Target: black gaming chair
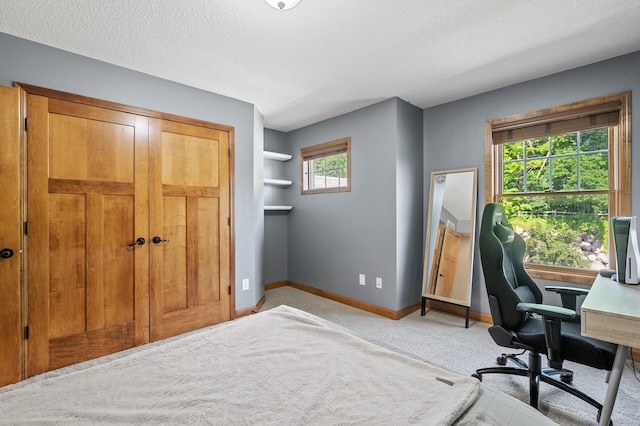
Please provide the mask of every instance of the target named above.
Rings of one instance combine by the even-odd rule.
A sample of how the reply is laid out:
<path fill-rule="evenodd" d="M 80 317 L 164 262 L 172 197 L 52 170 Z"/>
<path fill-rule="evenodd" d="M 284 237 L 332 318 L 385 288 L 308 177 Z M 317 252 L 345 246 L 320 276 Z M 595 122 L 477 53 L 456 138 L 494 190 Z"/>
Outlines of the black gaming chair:
<path fill-rule="evenodd" d="M 512 354 L 505 354 L 497 359 L 498 364 L 505 365 L 508 359 L 519 367 L 497 367 L 478 369 L 474 376 L 481 380 L 483 374 L 497 373 L 529 376 L 530 405 L 537 409 L 540 380 L 577 396 L 598 409 L 598 420 L 603 406 L 590 397 L 569 385 L 573 376 L 572 372 L 562 368 L 563 361 L 568 360 L 596 368 L 610 371 L 615 357 L 616 345 L 581 336 L 579 316 L 575 312 L 577 294 L 586 294 L 587 290 L 565 287 L 549 287 L 545 288 L 561 294 L 564 307 L 560 307 L 542 304 L 542 293 L 523 267 L 525 241 L 513 231 L 504 214 L 503 205 L 493 202 L 484 207 L 479 239 L 480 257 L 494 325 L 488 329 L 494 341 L 501 346 L 529 351 L 529 365 Z M 549 369 L 542 369 L 540 353 L 547 354 Z M 556 380 L 555 375 L 560 375 L 561 380 Z"/>

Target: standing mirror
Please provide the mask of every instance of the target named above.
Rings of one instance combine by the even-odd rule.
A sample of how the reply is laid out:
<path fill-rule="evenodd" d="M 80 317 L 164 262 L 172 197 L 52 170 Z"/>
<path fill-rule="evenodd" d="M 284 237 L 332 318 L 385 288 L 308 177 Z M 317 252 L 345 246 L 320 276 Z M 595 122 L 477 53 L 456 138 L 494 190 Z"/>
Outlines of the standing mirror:
<path fill-rule="evenodd" d="M 465 328 L 468 328 L 471 298 L 472 273 L 475 233 L 477 178 L 477 168 L 466 168 L 461 169 L 431 172 L 430 198 L 427 227 L 422 292 L 422 317 L 426 312 L 426 300 L 432 299 L 466 308 Z"/>

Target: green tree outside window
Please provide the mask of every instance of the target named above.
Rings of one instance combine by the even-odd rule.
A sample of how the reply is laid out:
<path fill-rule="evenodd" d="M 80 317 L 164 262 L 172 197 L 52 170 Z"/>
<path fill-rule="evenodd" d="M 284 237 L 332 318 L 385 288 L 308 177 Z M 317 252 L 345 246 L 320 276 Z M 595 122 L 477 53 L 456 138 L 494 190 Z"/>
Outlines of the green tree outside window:
<path fill-rule="evenodd" d="M 575 132 L 514 142 L 503 145 L 503 194 L 502 199 L 507 217 L 516 230 L 527 241 L 526 262 L 547 265 L 598 269 L 605 266 L 608 261 L 608 212 L 609 200 L 606 191 L 609 187 L 609 133 L 606 127 L 593 130 Z"/>

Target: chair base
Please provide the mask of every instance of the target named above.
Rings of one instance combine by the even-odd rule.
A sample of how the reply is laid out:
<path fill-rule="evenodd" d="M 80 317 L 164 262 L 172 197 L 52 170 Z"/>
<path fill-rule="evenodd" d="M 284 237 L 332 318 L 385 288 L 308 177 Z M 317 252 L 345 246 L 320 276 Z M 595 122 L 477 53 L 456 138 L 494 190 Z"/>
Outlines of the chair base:
<path fill-rule="evenodd" d="M 549 367 L 542 369 L 542 374 L 549 376 L 559 376 L 561 381 L 567 384 L 572 384 L 573 378 L 573 371 L 564 368 L 558 369 Z M 528 370 L 528 365 L 517 356 L 521 355 L 523 354 L 503 354 L 498 357 L 496 361 L 499 365 L 504 366 L 510 361 L 524 369 Z"/>
<path fill-rule="evenodd" d="M 482 381 L 482 375 L 487 374 L 505 374 L 529 377 L 529 404 L 534 408 L 538 409 L 539 389 L 539 384 L 540 380 L 575 396 L 586 402 L 594 407 L 598 410 L 597 418 L 599 419 L 602 409 L 602 404 L 580 391 L 570 386 L 564 382 L 568 376 L 573 374 L 570 370 L 560 369 L 542 369 L 540 353 L 529 351 L 529 363 L 528 365 L 514 355 L 503 355 L 506 359 L 510 360 L 521 367 L 494 367 L 478 369 L 472 376 Z M 559 375 L 562 381 L 553 378 L 552 375 Z M 565 379 L 562 379 L 562 375 L 565 375 Z"/>

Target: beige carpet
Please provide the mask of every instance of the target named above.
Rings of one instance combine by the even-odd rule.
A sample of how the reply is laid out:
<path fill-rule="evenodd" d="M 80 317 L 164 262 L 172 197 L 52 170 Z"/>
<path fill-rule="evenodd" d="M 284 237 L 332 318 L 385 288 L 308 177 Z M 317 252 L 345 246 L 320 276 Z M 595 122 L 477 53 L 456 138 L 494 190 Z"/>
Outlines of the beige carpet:
<path fill-rule="evenodd" d="M 284 287 L 266 291 L 266 301 L 261 311 L 284 304 L 298 308 L 348 328 L 355 334 L 372 341 L 393 347 L 455 372 L 470 376 L 477 368 L 493 366 L 497 357 L 504 349 L 496 346 L 487 332 L 489 325 L 471 320 L 469 329 L 464 329 L 464 318 L 430 310 L 425 317 L 421 317 L 419 310 L 397 321 L 385 318 L 289 287 Z M 596 425 L 596 409 L 563 391 L 541 383 L 539 410 L 561 425 Z M 635 375 L 628 360 L 621 382 L 612 418 L 615 426 L 640 426 L 640 382 Z M 575 371 L 574 385 L 599 401 L 603 401 L 607 386 L 605 382 L 606 373 L 566 361 L 565 367 Z M 485 375 L 482 382 L 494 386 L 528 403 L 528 378 L 503 375 Z M 640 368 L 640 363 L 635 367 Z"/>

